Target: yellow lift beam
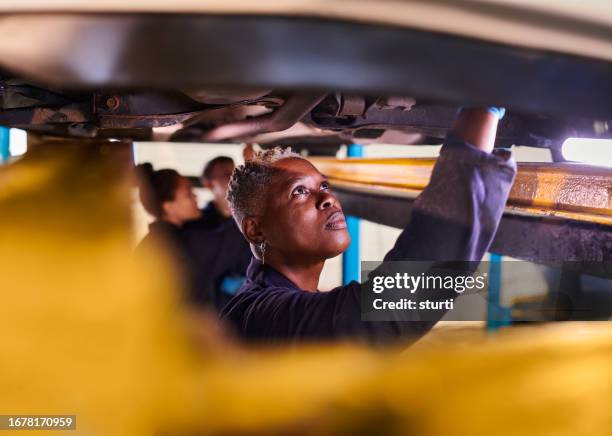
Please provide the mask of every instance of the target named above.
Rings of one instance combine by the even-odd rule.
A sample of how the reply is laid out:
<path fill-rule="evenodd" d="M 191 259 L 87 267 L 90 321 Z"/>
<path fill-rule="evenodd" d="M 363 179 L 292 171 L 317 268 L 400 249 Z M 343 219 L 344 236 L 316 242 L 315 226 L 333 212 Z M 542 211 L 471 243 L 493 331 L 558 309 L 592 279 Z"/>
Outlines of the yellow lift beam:
<path fill-rule="evenodd" d="M 536 163 L 520 163 L 518 167 L 518 173 L 510 194 L 506 209 L 507 214 L 554 217 L 607 225 L 612 225 L 612 169 L 579 164 L 567 163 L 544 164 Z M 311 162 L 339 188 L 373 194 L 410 198 L 416 197 L 428 183 L 435 160 L 426 158 L 356 159 L 311 158 Z"/>

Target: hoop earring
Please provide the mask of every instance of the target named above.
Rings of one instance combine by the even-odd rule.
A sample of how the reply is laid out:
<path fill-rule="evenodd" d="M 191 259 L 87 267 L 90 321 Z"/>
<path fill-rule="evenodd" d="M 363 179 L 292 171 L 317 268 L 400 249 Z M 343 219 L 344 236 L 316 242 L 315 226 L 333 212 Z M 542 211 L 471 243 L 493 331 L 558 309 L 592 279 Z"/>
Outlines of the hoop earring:
<path fill-rule="evenodd" d="M 262 241 L 264 242 L 260 243 L 259 248 L 261 252 L 262 264 L 265 264 L 265 252 L 267 248 L 267 243 L 266 241 Z"/>

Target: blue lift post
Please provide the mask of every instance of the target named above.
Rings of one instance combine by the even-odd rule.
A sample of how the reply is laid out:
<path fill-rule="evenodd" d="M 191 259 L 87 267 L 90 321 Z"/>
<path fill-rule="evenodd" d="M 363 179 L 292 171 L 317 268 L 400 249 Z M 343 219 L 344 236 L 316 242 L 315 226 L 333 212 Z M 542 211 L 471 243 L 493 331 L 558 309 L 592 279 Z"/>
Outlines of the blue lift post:
<path fill-rule="evenodd" d="M 4 127 L 0 127 L 0 163 L 7 163 L 10 157 L 10 135 L 9 133 L 10 129 Z"/>
<path fill-rule="evenodd" d="M 346 216 L 347 227 L 351 240 L 351 242 L 348 248 L 343 255 L 342 261 L 343 263 L 342 278 L 343 284 L 347 284 L 353 280 L 360 281 L 360 218 L 352 216 Z M 348 146 L 347 155 L 349 157 L 363 157 L 363 146 L 359 144 L 352 144 Z"/>
<path fill-rule="evenodd" d="M 493 332 L 504 326 L 511 325 L 511 316 L 510 309 L 501 306 L 501 290 L 502 256 L 495 253 L 490 253 L 489 280 L 487 308 L 487 323 L 486 327 L 489 332 Z"/>

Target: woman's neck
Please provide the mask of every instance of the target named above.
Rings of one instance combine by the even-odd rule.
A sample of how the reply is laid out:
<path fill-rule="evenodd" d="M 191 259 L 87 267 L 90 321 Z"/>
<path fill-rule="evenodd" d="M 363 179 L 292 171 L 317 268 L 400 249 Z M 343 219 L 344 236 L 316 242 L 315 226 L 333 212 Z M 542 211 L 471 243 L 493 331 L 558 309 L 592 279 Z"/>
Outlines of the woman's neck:
<path fill-rule="evenodd" d="M 214 199 L 213 202 L 214 205 L 217 210 L 223 217 L 228 218 L 231 216 L 231 210 L 227 201 L 228 200 L 222 199 Z"/>
<path fill-rule="evenodd" d="M 179 219 L 174 219 L 170 217 L 165 216 L 160 220 L 174 225 L 177 227 L 181 227 L 183 225 L 183 221 Z"/>
<path fill-rule="evenodd" d="M 281 273 L 295 284 L 299 288 L 305 291 L 317 292 L 318 288 L 318 284 L 325 261 L 308 262 L 310 263 L 291 264 L 271 261 L 269 263 L 267 258 L 265 263 L 267 264 Z"/>

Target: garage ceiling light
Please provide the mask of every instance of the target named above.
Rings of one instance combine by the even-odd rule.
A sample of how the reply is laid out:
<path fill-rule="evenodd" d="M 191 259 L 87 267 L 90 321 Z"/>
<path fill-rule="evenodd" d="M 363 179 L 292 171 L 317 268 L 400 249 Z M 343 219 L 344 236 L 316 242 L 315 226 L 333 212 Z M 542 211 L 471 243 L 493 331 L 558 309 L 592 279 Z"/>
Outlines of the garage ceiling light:
<path fill-rule="evenodd" d="M 9 129 L 9 147 L 11 156 L 20 156 L 24 154 L 27 150 L 27 135 L 26 131 L 20 129 L 14 128 Z"/>
<path fill-rule="evenodd" d="M 566 160 L 584 163 L 601 166 L 607 166 L 612 167 L 612 139 L 606 139 L 571 138 L 568 138 L 564 143 L 562 147 L 562 155 Z"/>

